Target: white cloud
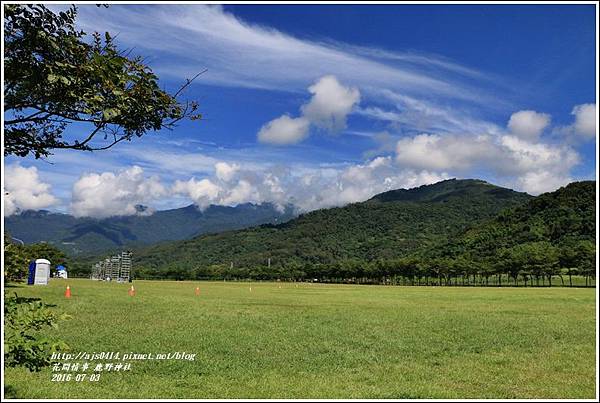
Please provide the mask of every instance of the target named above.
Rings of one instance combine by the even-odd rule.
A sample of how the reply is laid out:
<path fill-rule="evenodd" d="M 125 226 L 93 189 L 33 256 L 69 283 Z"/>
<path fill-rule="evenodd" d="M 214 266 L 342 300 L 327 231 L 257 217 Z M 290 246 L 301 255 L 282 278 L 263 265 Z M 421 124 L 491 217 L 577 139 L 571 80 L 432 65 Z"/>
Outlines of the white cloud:
<path fill-rule="evenodd" d="M 184 194 L 190 197 L 194 202 L 198 206 L 202 209 L 206 208 L 216 200 L 217 200 L 222 190 L 219 186 L 208 179 L 204 179 L 197 181 L 194 177 L 187 181 L 176 181 L 172 188 L 172 191 L 177 194 Z"/>
<path fill-rule="evenodd" d="M 579 163 L 579 156 L 576 151 L 567 146 L 538 143 L 531 143 L 522 139 L 509 135 L 505 135 L 500 138 L 496 148 L 494 158 L 489 161 L 495 161 L 495 169 L 500 173 L 508 176 L 512 175 L 523 176 L 529 173 L 534 172 L 540 173 L 543 172 L 553 174 L 558 177 L 566 177 L 572 168 Z"/>
<path fill-rule="evenodd" d="M 237 164 L 229 164 L 225 162 L 217 162 L 215 165 L 215 173 L 217 177 L 221 180 L 227 182 L 231 180 L 235 174 L 241 167 Z"/>
<path fill-rule="evenodd" d="M 597 114 L 597 109 L 596 104 L 589 103 L 577 105 L 573 108 L 571 113 L 575 118 L 574 122 L 570 125 L 555 127 L 553 131 L 556 134 L 563 137 L 566 142 L 573 144 L 579 143 L 581 141 L 596 140 L 597 128 L 596 124 Z"/>
<path fill-rule="evenodd" d="M 577 154 L 567 147 L 550 144 L 532 147 L 537 128 L 530 125 L 528 131 L 515 122 L 513 136 L 507 136 L 503 128 L 481 118 L 502 104 L 490 94 L 494 85 L 479 72 L 432 55 L 397 53 L 376 49 L 359 49 L 348 44 L 302 40 L 277 30 L 244 21 L 220 7 L 198 5 L 180 6 L 151 5 L 136 7 L 118 5 L 105 9 L 83 5 L 78 20 L 86 30 L 119 32 L 118 40 L 123 47 L 135 45 L 141 54 L 154 55 L 152 65 L 161 78 L 182 78 L 191 76 L 204 67 L 210 69 L 195 85 L 210 84 L 270 89 L 300 93 L 321 77 L 334 75 L 338 81 L 356 87 L 365 108 L 355 107 L 351 110 L 386 122 L 397 127 L 378 126 L 372 130 L 388 129 L 395 134 L 436 133 L 416 141 L 408 141 L 405 146 L 414 148 L 422 158 L 397 157 L 402 164 L 383 174 L 384 167 L 368 168 L 369 162 L 345 168 L 305 168 L 286 172 L 274 171 L 263 163 L 258 153 L 251 155 L 257 165 L 250 168 L 241 152 L 236 158 L 229 153 L 214 157 L 195 152 L 137 149 L 129 153 L 127 160 L 143 165 L 146 172 L 164 172 L 172 180 L 209 176 L 211 185 L 203 183 L 206 199 L 217 202 L 254 197 L 260 200 L 286 201 L 289 193 L 303 206 L 335 205 L 344 197 L 351 201 L 352 185 L 342 174 L 344 169 L 365 174 L 371 181 L 365 187 L 369 192 L 383 187 L 383 183 L 407 183 L 410 176 L 423 179 L 428 175 L 438 176 L 445 172 L 466 172 L 479 177 L 481 170 L 489 170 L 516 183 L 523 188 L 533 188 L 532 178 L 547 171 L 556 178 L 570 178 L 569 171 L 576 162 Z M 311 118 L 327 129 L 345 126 L 345 108 L 336 108 L 322 119 L 310 100 L 304 107 L 306 116 L 277 118 L 260 129 L 267 142 L 285 144 L 298 142 L 307 137 Z M 595 136 L 596 126 L 589 106 L 581 105 L 572 110 L 576 120 L 570 130 L 589 137 Z M 214 165 L 222 158 L 241 163 L 245 169 L 220 170 Z M 275 157 L 265 151 L 262 160 L 282 160 L 289 155 Z M 245 192 L 241 179 L 251 184 L 257 192 Z M 345 87 L 350 100 L 354 89 Z M 229 195 L 233 188 L 239 188 L 233 198 Z M 380 153 L 390 153 L 388 146 Z M 364 172 L 378 172 L 375 177 Z M 111 168 L 93 169 L 102 172 Z M 509 98 L 504 92 L 499 98 Z"/>
<path fill-rule="evenodd" d="M 478 136 L 438 135 L 420 134 L 415 136 L 401 139 L 397 142 L 396 153 L 396 161 L 402 166 L 419 169 L 434 170 L 443 170 L 466 171 L 487 158 L 494 152 L 490 136 Z"/>
<path fill-rule="evenodd" d="M 73 215 L 77 217 L 88 216 L 99 218 L 114 216 L 132 215 L 137 213 L 136 205 L 146 203 L 166 195 L 166 190 L 157 177 L 144 177 L 143 169 L 138 166 L 133 166 L 116 174 L 111 172 L 83 174 L 73 186 L 71 209 Z"/>
<path fill-rule="evenodd" d="M 575 115 L 575 122 L 573 126 L 575 133 L 588 138 L 592 138 L 592 139 L 596 137 L 596 115 L 596 104 L 581 104 L 583 105 L 578 105 L 573 108 L 572 114 Z"/>
<path fill-rule="evenodd" d="M 370 106 L 355 109 L 355 113 L 376 120 L 387 122 L 392 126 L 403 131 L 446 133 L 467 133 L 474 134 L 481 133 L 496 134 L 502 132 L 501 128 L 494 123 L 475 117 L 465 109 L 454 106 L 441 105 L 429 100 L 418 99 L 386 89 L 381 90 L 371 90 L 373 96 L 380 101 L 392 104 L 393 109 L 387 109 L 377 106 Z"/>
<path fill-rule="evenodd" d="M 356 88 L 346 87 L 340 84 L 336 77 L 329 75 L 323 77 L 308 88 L 309 92 L 313 95 L 310 101 L 301 108 L 303 116 L 316 126 L 334 132 L 339 131 L 346 128 L 346 118 L 353 108 L 360 100 L 360 91 Z"/>
<path fill-rule="evenodd" d="M 288 204 L 292 204 L 301 211 L 310 211 L 316 209 L 344 205 L 348 203 L 363 201 L 381 192 L 402 187 L 412 187 L 436 182 L 449 176 L 444 173 L 438 173 L 431 171 L 399 168 L 393 161 L 392 157 L 379 157 L 361 164 L 334 167 L 318 166 L 313 167 L 268 165 L 258 169 L 239 169 L 227 182 L 217 177 L 205 178 L 201 180 L 177 181 L 171 190 L 175 193 L 189 197 L 203 210 L 210 205 L 235 205 L 248 202 L 253 203 L 271 202 L 281 210 Z"/>
<path fill-rule="evenodd" d="M 298 143 L 307 137 L 310 123 L 305 117 L 293 118 L 287 115 L 282 115 L 282 116 L 271 121 L 262 126 L 258 134 L 258 139 L 260 142 L 278 145 L 285 145 Z"/>
<path fill-rule="evenodd" d="M 405 169 L 399 169 L 394 163 L 392 157 L 378 157 L 364 163 L 351 166 L 338 172 L 330 186 L 337 191 L 325 188 L 315 194 L 320 196 L 313 201 L 320 203 L 315 206 L 322 207 L 338 206 L 366 200 L 379 193 L 400 188 L 410 188 L 426 184 L 430 184 L 448 178 L 447 173 L 437 173 L 425 170 Z M 317 207 L 308 205 L 312 208 Z"/>
<path fill-rule="evenodd" d="M 477 171 L 479 177 L 482 172 L 490 173 L 518 189 L 534 194 L 551 190 L 571 181 L 570 170 L 580 162 L 579 156 L 575 150 L 565 145 L 556 145 L 531 142 L 515 136 L 506 134 L 498 136 L 482 135 L 477 136 L 467 135 L 439 135 L 422 134 L 400 139 L 397 144 L 396 161 L 401 167 L 424 170 L 443 171 L 462 174 Z M 537 178 L 543 182 L 536 183 Z"/>
<path fill-rule="evenodd" d="M 37 210 L 51 206 L 58 203 L 58 199 L 53 196 L 50 190 L 50 185 L 41 181 L 36 167 L 23 168 L 20 164 L 16 163 L 5 167 L 4 197 L 4 215 L 9 216 L 23 210 Z"/>
<path fill-rule="evenodd" d="M 133 161 L 142 164 L 146 167 L 153 167 L 162 174 L 164 173 L 182 175 L 191 175 L 199 172 L 203 172 L 207 173 L 213 171 L 215 163 L 220 161 L 216 158 L 196 151 L 192 151 L 188 148 L 168 148 L 161 146 L 148 147 L 142 146 L 141 142 L 137 146 L 129 147 L 126 151 L 123 146 L 110 152 L 119 153 L 118 157 L 122 160 Z"/>
<path fill-rule="evenodd" d="M 309 102 L 301 107 L 301 117 L 293 118 L 286 114 L 267 123 L 260 130 L 257 137 L 260 142 L 278 145 L 285 145 L 298 143 L 306 138 L 311 124 L 319 128 L 325 129 L 332 133 L 345 129 L 347 116 L 360 99 L 360 93 L 358 89 L 344 86 L 333 76 L 329 75 L 323 77 L 307 89 L 313 94 Z"/>
<path fill-rule="evenodd" d="M 515 183 L 515 186 L 520 189 L 526 189 L 527 192 L 531 194 L 536 195 L 547 192 L 553 191 L 573 181 L 574 179 L 567 175 L 558 175 L 554 172 L 542 171 L 532 171 L 534 172 L 529 172 L 518 178 Z"/>
<path fill-rule="evenodd" d="M 258 203 L 262 201 L 260 196 L 257 190 L 251 183 L 246 180 L 239 180 L 236 186 L 229 190 L 227 195 L 221 200 L 219 204 L 230 205 L 235 205 L 246 202 L 251 202 Z"/>
<path fill-rule="evenodd" d="M 540 113 L 530 110 L 523 110 L 512 114 L 508 123 L 508 127 L 512 134 L 529 141 L 536 141 L 544 130 L 550 123 L 551 118 L 550 115 L 544 113 Z"/>

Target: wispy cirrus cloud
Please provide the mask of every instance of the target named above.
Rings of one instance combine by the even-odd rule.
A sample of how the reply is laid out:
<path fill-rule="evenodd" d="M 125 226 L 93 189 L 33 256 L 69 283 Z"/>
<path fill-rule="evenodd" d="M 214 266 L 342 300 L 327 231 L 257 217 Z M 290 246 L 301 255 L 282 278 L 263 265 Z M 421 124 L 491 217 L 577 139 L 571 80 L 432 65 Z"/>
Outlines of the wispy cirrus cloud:
<path fill-rule="evenodd" d="M 496 134 L 502 131 L 501 127 L 490 121 L 474 116 L 470 110 L 438 104 L 434 101 L 421 99 L 398 93 L 387 89 L 373 91 L 380 104 L 385 104 L 385 107 L 377 106 L 368 106 L 356 109 L 356 113 L 371 119 L 384 121 L 390 123 L 393 127 L 400 128 L 404 131 L 431 132 L 446 132 L 451 133 L 462 132 L 479 134 L 484 133 Z"/>
<path fill-rule="evenodd" d="M 338 42 L 299 39 L 269 27 L 248 23 L 225 11 L 219 6 L 195 5 L 178 5 L 126 6 L 113 5 L 108 9 L 99 11 L 95 6 L 81 6 L 79 22 L 85 29 L 118 33 L 118 39 L 123 45 L 160 52 L 172 56 L 156 61 L 156 70 L 161 74 L 181 79 L 190 76 L 205 67 L 209 70 L 203 77 L 203 82 L 224 86 L 237 86 L 289 91 L 302 91 L 319 77 L 332 74 L 342 81 L 361 87 L 387 88 L 411 95 L 432 95 L 471 102 L 492 98 L 467 80 L 490 79 L 485 74 L 437 56 L 392 52 L 380 49 L 358 47 Z"/>

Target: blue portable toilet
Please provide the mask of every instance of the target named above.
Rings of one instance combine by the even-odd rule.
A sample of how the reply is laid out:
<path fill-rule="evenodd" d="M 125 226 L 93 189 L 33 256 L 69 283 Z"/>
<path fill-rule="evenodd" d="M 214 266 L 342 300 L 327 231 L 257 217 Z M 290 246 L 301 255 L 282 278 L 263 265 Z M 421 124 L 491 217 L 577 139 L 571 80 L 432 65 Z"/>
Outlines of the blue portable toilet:
<path fill-rule="evenodd" d="M 28 274 L 27 284 L 29 285 L 33 285 L 34 283 L 35 277 L 35 273 L 36 265 L 35 261 L 31 261 L 29 265 Z"/>

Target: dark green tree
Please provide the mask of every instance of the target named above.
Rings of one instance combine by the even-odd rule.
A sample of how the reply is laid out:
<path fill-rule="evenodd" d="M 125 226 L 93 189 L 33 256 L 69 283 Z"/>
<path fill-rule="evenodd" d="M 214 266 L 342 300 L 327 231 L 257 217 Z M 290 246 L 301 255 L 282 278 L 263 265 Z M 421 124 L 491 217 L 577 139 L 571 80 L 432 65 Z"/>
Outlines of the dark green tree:
<path fill-rule="evenodd" d="M 4 276 L 7 281 L 20 281 L 27 277 L 29 263 L 35 259 L 42 258 L 49 260 L 54 268 L 58 265 L 62 265 L 69 266 L 69 262 L 67 256 L 60 250 L 54 246 L 46 243 L 42 243 L 27 245 L 23 245 L 13 242 L 9 233 L 4 233 Z"/>
<path fill-rule="evenodd" d="M 578 274 L 583 275 L 586 279 L 586 286 L 589 280 L 589 277 L 593 277 L 595 273 L 595 260 L 596 250 L 595 245 L 592 241 L 586 240 L 581 240 L 577 241 L 566 242 L 562 245 L 561 245 L 559 257 L 561 267 L 565 268 L 569 277 L 569 282 L 572 286 L 572 274 Z"/>
<path fill-rule="evenodd" d="M 521 273 L 526 276 L 532 276 L 537 280 L 544 277 L 548 278 L 551 286 L 551 277 L 556 274 L 559 267 L 559 258 L 558 249 L 548 242 L 544 241 L 538 242 L 531 242 L 517 245 L 511 249 L 510 256 L 513 265 L 521 270 Z"/>
<path fill-rule="evenodd" d="M 27 274 L 29 259 L 26 246 L 19 244 L 13 242 L 11 236 L 8 232 L 4 232 L 4 260 L 3 265 L 5 281 L 14 281 L 23 279 Z"/>

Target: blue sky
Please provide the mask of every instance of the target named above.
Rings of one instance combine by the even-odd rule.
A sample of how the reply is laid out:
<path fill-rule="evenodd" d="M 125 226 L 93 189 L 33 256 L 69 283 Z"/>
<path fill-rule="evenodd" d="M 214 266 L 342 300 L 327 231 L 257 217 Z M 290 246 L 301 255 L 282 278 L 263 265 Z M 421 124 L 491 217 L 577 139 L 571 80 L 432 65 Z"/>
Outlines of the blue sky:
<path fill-rule="evenodd" d="M 200 70 L 208 69 L 185 93 L 186 98 L 198 100 L 205 120 L 183 123 L 172 132 L 153 133 L 103 153 L 57 152 L 46 160 L 6 157 L 5 187 L 15 196 L 5 202 L 5 215 L 24 209 L 41 208 L 95 217 L 135 213 L 135 204 L 145 204 L 157 209 L 196 205 L 273 202 L 280 207 L 291 202 L 304 211 L 360 201 L 391 188 L 412 187 L 452 177 L 475 177 L 534 194 L 553 190 L 573 180 L 595 179 L 596 119 L 595 38 L 595 5 L 112 5 L 107 9 L 81 5 L 77 22 L 87 31 L 107 31 L 118 35 L 118 45 L 144 57 L 170 91 Z M 77 136 L 82 128 L 74 128 L 68 135 Z"/>

